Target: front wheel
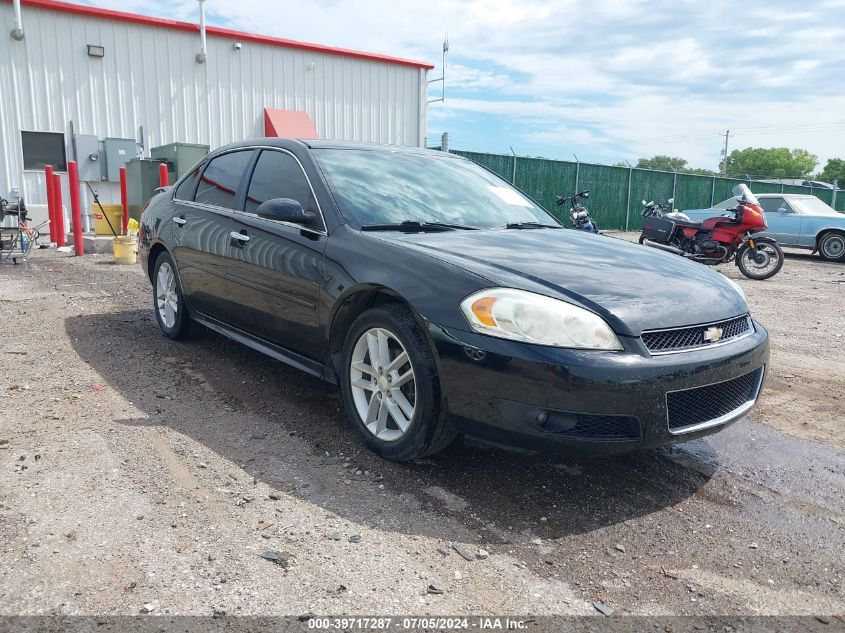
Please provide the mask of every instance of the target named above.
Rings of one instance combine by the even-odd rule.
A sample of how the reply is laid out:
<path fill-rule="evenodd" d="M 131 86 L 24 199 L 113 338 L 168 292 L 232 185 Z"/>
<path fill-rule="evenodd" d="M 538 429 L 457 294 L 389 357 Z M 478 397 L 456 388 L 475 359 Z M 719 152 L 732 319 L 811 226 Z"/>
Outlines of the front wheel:
<path fill-rule="evenodd" d="M 777 274 L 783 266 L 784 260 L 784 254 L 778 244 L 770 242 L 757 243 L 757 248 L 753 249 L 746 245 L 737 255 L 737 264 L 742 274 L 751 279 L 758 280 L 765 280 Z"/>
<path fill-rule="evenodd" d="M 382 457 L 396 461 L 407 461 L 438 452 L 448 446 L 456 437 L 443 411 L 439 378 L 433 353 L 426 337 L 409 308 L 400 304 L 390 304 L 369 310 L 358 317 L 350 328 L 344 347 L 340 370 L 343 401 L 347 415 L 368 447 Z"/>

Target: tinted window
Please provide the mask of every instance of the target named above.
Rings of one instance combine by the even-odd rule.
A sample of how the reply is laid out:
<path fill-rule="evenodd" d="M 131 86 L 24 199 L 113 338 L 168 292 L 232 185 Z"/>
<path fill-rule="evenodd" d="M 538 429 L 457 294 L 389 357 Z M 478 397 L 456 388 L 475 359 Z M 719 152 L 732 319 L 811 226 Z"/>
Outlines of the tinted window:
<path fill-rule="evenodd" d="M 238 186 L 244 171 L 252 155 L 252 150 L 226 153 L 211 160 L 202 175 L 194 198 L 196 202 L 214 205 L 226 208 L 234 209 Z"/>
<path fill-rule="evenodd" d="M 525 222 L 556 223 L 554 219 L 511 185 L 470 161 L 433 152 L 319 149 L 314 152 L 344 216 L 360 225 L 412 221 L 433 221 L 481 227 L 503 226 L 508 223 Z"/>
<path fill-rule="evenodd" d="M 66 171 L 66 160 L 64 136 L 62 133 L 21 131 L 24 166 L 24 169 L 33 170 L 43 170 L 46 165 L 51 165 L 59 171 Z"/>
<path fill-rule="evenodd" d="M 175 191 L 174 196 L 175 199 L 189 201 L 194 199 L 194 194 L 196 190 L 200 172 L 204 166 L 204 164 L 200 164 L 180 183 Z"/>
<path fill-rule="evenodd" d="M 255 213 L 260 204 L 270 199 L 279 198 L 288 198 L 298 201 L 305 210 L 310 210 L 319 214 L 307 180 L 298 162 L 290 155 L 279 151 L 265 150 L 261 154 L 257 162 L 248 190 L 245 211 Z"/>

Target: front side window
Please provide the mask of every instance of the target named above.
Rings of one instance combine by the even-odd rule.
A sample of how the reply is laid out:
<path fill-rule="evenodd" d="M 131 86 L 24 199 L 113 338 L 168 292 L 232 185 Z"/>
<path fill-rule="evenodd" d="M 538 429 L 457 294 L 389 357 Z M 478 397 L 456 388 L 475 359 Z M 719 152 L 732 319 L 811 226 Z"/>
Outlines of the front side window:
<path fill-rule="evenodd" d="M 245 150 L 232 152 L 215 157 L 209 162 L 200 179 L 194 199 L 198 203 L 208 204 L 230 209 L 234 209 L 237 195 L 237 189 L 243 174 L 252 156 L 252 150 Z"/>
<path fill-rule="evenodd" d="M 267 200 L 278 198 L 286 198 L 295 200 L 300 203 L 304 210 L 319 214 L 311 189 L 305 175 L 296 159 L 287 153 L 273 150 L 263 150 L 256 164 L 247 193 L 245 212 L 255 213 L 260 205 Z"/>
<path fill-rule="evenodd" d="M 312 150 L 345 217 L 351 223 L 361 225 L 400 223 L 404 221 L 449 223 L 477 227 L 497 227 L 511 223 L 534 222 L 545 224 L 558 224 L 553 217 L 508 183 L 470 161 L 445 155 L 399 151 L 327 149 Z"/>

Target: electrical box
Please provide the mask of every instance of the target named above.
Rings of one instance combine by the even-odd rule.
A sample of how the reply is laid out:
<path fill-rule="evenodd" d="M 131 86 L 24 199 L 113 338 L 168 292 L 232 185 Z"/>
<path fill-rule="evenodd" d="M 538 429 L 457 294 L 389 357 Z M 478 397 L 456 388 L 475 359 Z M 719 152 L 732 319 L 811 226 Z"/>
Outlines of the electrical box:
<path fill-rule="evenodd" d="M 105 170 L 104 179 L 113 182 L 119 182 L 119 169 L 124 166 L 131 159 L 136 158 L 137 154 L 137 145 L 135 139 L 109 138 L 104 139 L 104 149 L 106 169 Z"/>
<path fill-rule="evenodd" d="M 175 179 L 171 178 L 171 183 L 190 171 L 194 165 L 204 158 L 208 154 L 210 149 L 208 145 L 181 143 L 173 143 L 167 145 L 151 148 L 150 153 L 152 158 L 164 160 L 173 163 L 175 167 Z"/>
<path fill-rule="evenodd" d="M 159 166 L 164 161 L 160 159 L 134 158 L 126 163 L 127 173 L 127 200 L 129 217 L 140 221 L 141 212 L 146 204 L 155 194 L 155 190 L 160 187 Z M 168 162 L 168 170 L 172 178 L 173 170 L 173 165 Z"/>
<path fill-rule="evenodd" d="M 74 145 L 80 181 L 96 182 L 102 180 L 104 167 L 103 163 L 100 159 L 101 155 L 98 136 L 93 135 L 78 134 L 74 136 Z"/>

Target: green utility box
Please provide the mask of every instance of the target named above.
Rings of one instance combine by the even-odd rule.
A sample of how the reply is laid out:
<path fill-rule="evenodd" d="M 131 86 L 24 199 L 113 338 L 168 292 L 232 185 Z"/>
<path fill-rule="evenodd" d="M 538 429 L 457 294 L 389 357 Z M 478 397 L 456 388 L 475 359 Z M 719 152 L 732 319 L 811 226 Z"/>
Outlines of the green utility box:
<path fill-rule="evenodd" d="M 171 183 L 180 178 L 209 153 L 210 146 L 206 145 L 183 143 L 172 143 L 167 145 L 151 148 L 150 153 L 153 159 L 163 160 L 173 164 L 175 168 L 175 178 L 171 174 Z"/>
<path fill-rule="evenodd" d="M 147 158 L 135 158 L 126 162 L 127 178 L 127 197 L 129 217 L 139 221 L 143 207 L 154 195 L 156 189 L 160 187 L 159 165 L 164 161 L 168 166 L 169 182 L 173 183 L 175 179 L 175 168 L 173 164 L 160 158 L 153 159 Z"/>

